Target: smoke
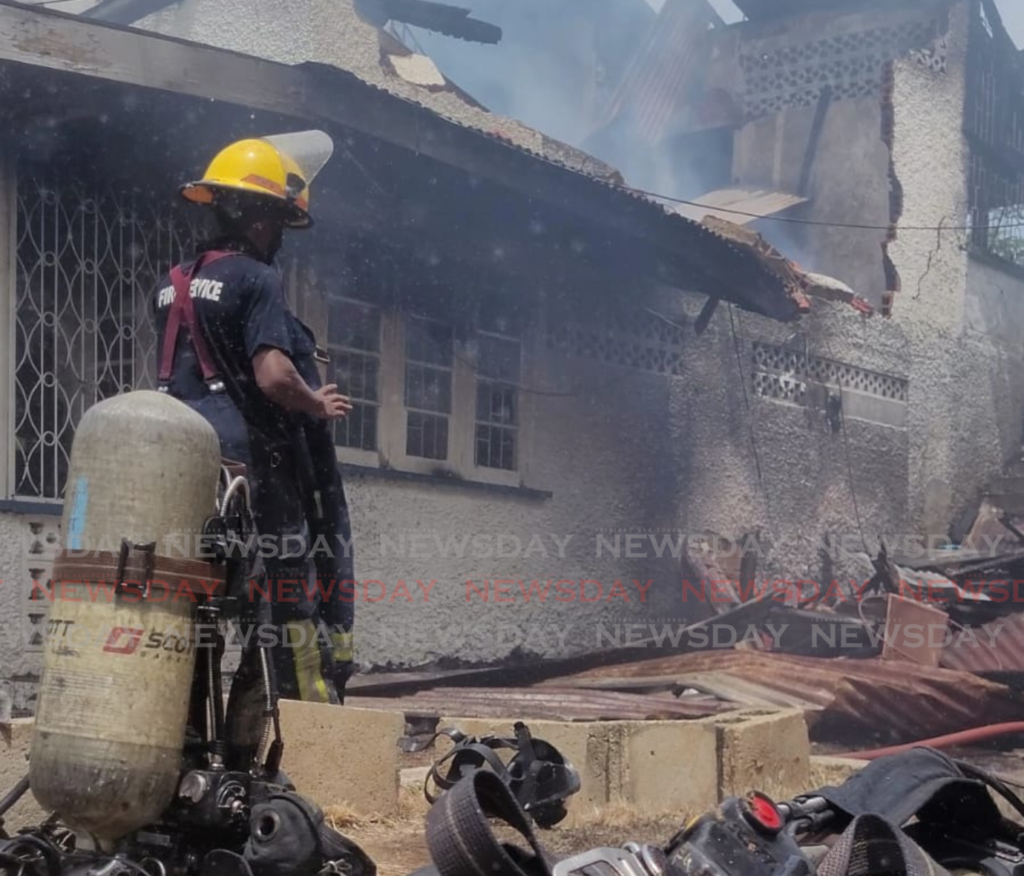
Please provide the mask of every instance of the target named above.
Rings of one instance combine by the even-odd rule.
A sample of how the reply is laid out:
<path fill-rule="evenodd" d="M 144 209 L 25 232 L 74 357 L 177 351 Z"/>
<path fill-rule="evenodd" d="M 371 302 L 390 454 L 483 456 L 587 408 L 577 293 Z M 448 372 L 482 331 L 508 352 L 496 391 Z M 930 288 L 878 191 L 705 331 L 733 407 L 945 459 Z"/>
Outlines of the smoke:
<path fill-rule="evenodd" d="M 449 78 L 494 112 L 514 118 L 575 147 L 590 133 L 594 104 L 600 104 L 617 85 L 637 48 L 641 46 L 656 18 L 656 12 L 642 0 L 470 0 L 473 16 L 501 26 L 505 35 L 498 46 L 474 44 L 415 29 L 416 39 Z"/>
<path fill-rule="evenodd" d="M 720 130 L 690 135 L 671 129 L 672 120 L 660 118 L 671 127 L 650 132 L 650 107 L 666 98 L 651 80 L 620 105 L 611 122 L 613 99 L 632 65 L 645 57 L 651 36 L 662 27 L 675 28 L 673 21 L 658 17 L 665 0 L 557 0 L 472 0 L 472 15 L 501 26 L 504 38 L 498 46 L 475 44 L 415 29 L 414 39 L 448 77 L 493 112 L 516 119 L 544 133 L 596 157 L 619 170 L 630 185 L 651 192 L 688 199 L 730 184 L 732 137 Z M 686 105 L 674 120 L 681 128 L 690 112 L 728 116 L 727 98 L 704 95 L 700 80 L 690 81 L 674 99 Z M 730 22 L 740 17 L 730 0 L 717 0 L 713 5 Z M 698 77 L 705 64 L 694 56 L 689 64 Z M 655 61 L 653 77 L 668 61 L 660 56 Z M 689 53 L 692 47 L 680 43 L 675 49 Z M 659 53 L 674 47 L 662 44 Z"/>

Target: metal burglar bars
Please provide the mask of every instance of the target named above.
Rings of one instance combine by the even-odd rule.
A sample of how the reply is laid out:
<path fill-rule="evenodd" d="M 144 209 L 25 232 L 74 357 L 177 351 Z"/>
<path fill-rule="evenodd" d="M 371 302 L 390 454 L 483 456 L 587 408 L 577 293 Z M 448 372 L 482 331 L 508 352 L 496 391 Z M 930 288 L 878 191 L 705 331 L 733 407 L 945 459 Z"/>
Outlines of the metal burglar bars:
<path fill-rule="evenodd" d="M 970 146 L 968 189 L 972 248 L 1024 268 L 1024 209 L 1024 77 L 1017 51 L 1007 34 L 997 27 L 997 13 L 989 0 L 973 3 L 967 69 L 967 85 L 964 112 L 964 130 Z"/>
<path fill-rule="evenodd" d="M 97 401 L 128 390 L 153 387 L 155 342 L 150 301 L 160 277 L 193 241 L 196 233 L 167 196 L 26 174 L 18 178 L 17 262 L 14 381 L 14 493 L 18 499 L 60 500 L 63 492 L 74 430 L 82 414 Z"/>

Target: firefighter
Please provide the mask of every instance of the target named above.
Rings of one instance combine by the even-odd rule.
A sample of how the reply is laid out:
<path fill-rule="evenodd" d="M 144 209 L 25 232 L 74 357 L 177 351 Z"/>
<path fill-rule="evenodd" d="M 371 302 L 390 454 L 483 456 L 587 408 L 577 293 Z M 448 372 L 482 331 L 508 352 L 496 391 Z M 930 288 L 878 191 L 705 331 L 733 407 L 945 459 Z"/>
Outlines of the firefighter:
<path fill-rule="evenodd" d="M 315 576 L 309 556 L 311 514 L 317 485 L 311 481 L 306 426 L 343 418 L 352 406 L 333 384 L 312 388 L 299 371 L 303 353 L 296 345 L 295 319 L 287 307 L 281 275 L 274 262 L 286 229 L 307 229 L 314 223 L 309 212 L 309 186 L 333 152 L 333 143 L 324 132 L 310 131 L 238 141 L 218 152 L 200 180 L 183 185 L 179 193 L 188 201 L 208 207 L 215 231 L 191 259 L 174 268 L 155 300 L 160 389 L 190 405 L 212 423 L 221 440 L 222 457 L 246 464 L 266 586 L 258 591 L 271 597 L 261 617 L 277 630 L 274 664 L 281 697 L 339 703 L 329 678 L 334 673 L 314 629 L 324 613 L 312 582 Z M 259 666 L 255 647 L 247 647 L 232 689 L 232 698 L 259 707 Z M 246 708 L 230 709 L 244 726 Z M 262 550 L 269 534 L 271 550 Z"/>

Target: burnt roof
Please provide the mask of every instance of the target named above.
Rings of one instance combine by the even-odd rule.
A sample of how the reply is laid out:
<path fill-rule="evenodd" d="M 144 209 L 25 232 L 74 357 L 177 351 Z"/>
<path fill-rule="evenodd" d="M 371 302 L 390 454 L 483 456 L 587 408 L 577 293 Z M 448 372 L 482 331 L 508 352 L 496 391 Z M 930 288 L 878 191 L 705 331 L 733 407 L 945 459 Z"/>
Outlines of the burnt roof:
<path fill-rule="evenodd" d="M 517 144 L 500 133 L 503 119 L 496 116 L 491 132 L 447 118 L 425 106 L 370 83 L 351 72 L 315 62 L 292 66 L 146 31 L 85 20 L 74 16 L 0 0 L 0 64 L 46 69 L 63 74 L 182 95 L 276 113 L 306 124 L 335 125 L 381 140 L 494 183 L 600 229 L 653 250 L 645 264 L 646 279 L 727 301 L 749 311 L 781 321 L 792 321 L 808 309 L 804 274 L 779 254 L 727 227 L 712 227 L 682 217 L 653 200 L 583 170 L 571 159 L 542 154 Z"/>

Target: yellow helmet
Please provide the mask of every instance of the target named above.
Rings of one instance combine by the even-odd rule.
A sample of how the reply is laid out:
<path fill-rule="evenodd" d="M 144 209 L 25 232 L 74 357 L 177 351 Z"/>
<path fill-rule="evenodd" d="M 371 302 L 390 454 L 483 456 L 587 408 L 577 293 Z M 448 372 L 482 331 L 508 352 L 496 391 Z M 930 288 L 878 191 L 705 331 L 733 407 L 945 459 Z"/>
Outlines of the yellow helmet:
<path fill-rule="evenodd" d="M 314 223 L 309 213 L 309 187 L 333 153 L 333 141 L 325 132 L 315 130 L 240 140 L 221 150 L 210 163 L 202 179 L 185 184 L 179 191 L 185 199 L 195 203 L 212 204 L 220 192 L 230 191 L 254 194 L 282 201 L 287 205 L 285 224 L 293 228 L 308 228 Z"/>

